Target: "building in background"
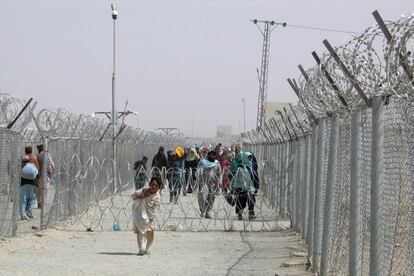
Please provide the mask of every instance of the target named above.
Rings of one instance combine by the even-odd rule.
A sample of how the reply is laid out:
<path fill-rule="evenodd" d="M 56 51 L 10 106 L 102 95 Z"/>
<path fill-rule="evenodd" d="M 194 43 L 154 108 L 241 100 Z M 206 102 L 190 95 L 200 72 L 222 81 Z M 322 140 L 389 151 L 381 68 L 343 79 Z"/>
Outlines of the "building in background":
<path fill-rule="evenodd" d="M 265 120 L 266 122 L 270 120 L 271 118 L 276 116 L 275 113 L 276 110 L 283 112 L 283 108 L 288 108 L 289 103 L 285 102 L 267 102 L 266 105 L 266 113 Z"/>
<path fill-rule="evenodd" d="M 224 125 L 219 125 L 217 126 L 217 130 L 216 137 L 218 138 L 222 138 L 231 137 L 232 135 L 232 126 Z"/>
<path fill-rule="evenodd" d="M 225 144 L 229 144 L 233 139 L 232 126 L 226 125 L 218 125 L 217 128 L 216 136 L 216 140 L 220 142 Z"/>

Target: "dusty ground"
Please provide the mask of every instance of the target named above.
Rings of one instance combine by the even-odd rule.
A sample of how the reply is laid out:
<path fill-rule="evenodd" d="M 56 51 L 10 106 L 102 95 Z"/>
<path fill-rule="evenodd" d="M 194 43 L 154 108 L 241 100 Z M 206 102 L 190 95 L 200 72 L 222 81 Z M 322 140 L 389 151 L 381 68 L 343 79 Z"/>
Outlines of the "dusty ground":
<path fill-rule="evenodd" d="M 18 222 L 18 237 L 0 239 L 0 275 L 178 275 L 183 276 L 208 275 L 310 275 L 305 270 L 305 257 L 299 236 L 288 230 L 279 230 L 289 228 L 289 222 L 277 219 L 274 211 L 258 196 L 256 207 L 257 220 L 252 221 L 246 220 L 238 221 L 233 209 L 224 200 L 222 196 L 217 198 L 214 206 L 213 219 L 200 218 L 195 194 L 180 198 L 179 204 L 175 205 L 168 202 L 168 196 L 164 195 L 161 209 L 157 214 L 157 228 L 171 231 L 157 231 L 155 241 L 150 256 L 137 256 L 136 236 L 131 231 L 131 204 L 128 192 L 91 206 L 87 213 L 81 214 L 72 220 L 52 226 L 54 228 L 39 232 L 40 220 L 40 209 L 33 209 L 34 219 Z M 112 226 L 115 221 L 119 222 L 122 231 L 112 231 Z M 292 267 L 283 267 L 288 263 L 299 265 Z M 85 231 L 90 226 L 95 232 Z M 298 253 L 297 257 L 292 257 L 292 253 Z"/>
<path fill-rule="evenodd" d="M 290 253 L 300 251 L 297 247 L 299 238 L 292 231 L 266 232 L 178 232 L 166 231 L 156 232 L 156 239 L 150 255 L 142 256 L 137 256 L 137 247 L 135 237 L 131 231 L 111 232 L 72 232 L 49 229 L 41 232 L 24 234 L 16 238 L 2 239 L 0 243 L 0 275 L 310 275 L 304 271 L 304 264 L 295 267 L 281 268 L 282 264 L 288 262 L 298 262 L 303 264 L 304 257 L 289 257 Z"/>

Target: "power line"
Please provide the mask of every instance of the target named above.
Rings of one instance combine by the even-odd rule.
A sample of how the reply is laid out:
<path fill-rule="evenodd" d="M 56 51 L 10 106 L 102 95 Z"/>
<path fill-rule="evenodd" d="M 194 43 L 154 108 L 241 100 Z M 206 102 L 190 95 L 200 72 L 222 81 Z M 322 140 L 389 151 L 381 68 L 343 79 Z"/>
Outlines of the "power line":
<path fill-rule="evenodd" d="M 193 107 L 189 108 L 185 107 L 179 109 L 182 110 L 187 110 L 191 111 L 204 108 L 216 104 L 229 97 L 239 93 L 243 91 L 244 89 L 248 87 L 259 78 L 256 76 L 244 84 L 244 85 L 237 89 L 225 95 L 210 102 Z"/>
<path fill-rule="evenodd" d="M 317 27 L 308 26 L 300 25 L 290 24 L 286 24 L 286 27 L 289 27 L 298 28 L 312 30 L 321 31 L 325 31 L 341 33 L 355 34 L 359 34 L 359 32 L 356 32 L 344 30 L 333 29 Z"/>

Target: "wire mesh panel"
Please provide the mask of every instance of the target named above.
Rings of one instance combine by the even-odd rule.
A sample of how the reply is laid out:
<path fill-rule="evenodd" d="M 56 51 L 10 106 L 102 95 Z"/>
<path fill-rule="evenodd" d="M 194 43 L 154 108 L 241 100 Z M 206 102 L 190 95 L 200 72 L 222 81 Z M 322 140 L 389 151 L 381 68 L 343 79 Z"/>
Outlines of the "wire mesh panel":
<path fill-rule="evenodd" d="M 20 175 L 20 169 L 21 165 L 20 158 L 20 138 L 18 134 L 6 129 L 0 128 L 0 207 L 0 236 L 10 236 L 15 235 L 17 226 L 19 199 Z"/>
<path fill-rule="evenodd" d="M 332 201 L 330 210 L 332 218 L 331 224 L 328 226 L 332 231 L 329 242 L 328 265 L 327 275 L 347 275 L 349 253 L 349 234 L 350 212 L 350 170 L 350 155 L 351 151 L 350 144 L 350 121 L 349 114 L 345 113 L 340 115 L 339 126 L 339 147 L 337 155 L 337 162 L 336 171 L 333 172 L 334 176 L 332 195 Z"/>
<path fill-rule="evenodd" d="M 404 101 L 398 98 L 392 98 L 389 103 L 385 106 L 384 139 L 384 211 L 384 235 L 383 273 L 393 275 L 408 275 L 414 272 L 410 268 L 411 261 L 409 257 L 410 245 L 410 239 L 414 238 L 409 236 L 409 226 L 412 221 L 411 215 L 413 204 L 411 198 L 413 181 L 412 177 L 413 171 L 410 171 L 410 164 L 414 161 L 410 151 L 410 145 L 413 135 L 411 115 L 414 111 L 411 105 Z"/>

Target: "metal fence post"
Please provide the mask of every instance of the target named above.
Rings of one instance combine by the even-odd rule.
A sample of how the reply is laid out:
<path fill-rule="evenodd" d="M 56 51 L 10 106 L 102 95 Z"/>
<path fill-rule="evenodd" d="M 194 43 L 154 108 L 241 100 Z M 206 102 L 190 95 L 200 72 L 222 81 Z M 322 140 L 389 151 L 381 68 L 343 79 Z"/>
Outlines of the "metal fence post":
<path fill-rule="evenodd" d="M 284 182 L 285 189 L 284 190 L 284 208 L 283 206 L 284 212 L 284 217 L 285 217 L 291 214 L 288 213 L 289 210 L 288 210 L 290 202 L 289 197 L 290 186 L 291 182 L 290 181 L 291 175 L 290 170 L 291 170 L 289 157 L 291 153 L 291 144 L 289 141 L 286 145 L 286 149 L 285 156 L 286 162 L 284 170 L 285 169 L 286 170 Z"/>
<path fill-rule="evenodd" d="M 10 177 L 11 183 L 10 181 L 11 188 L 13 195 L 13 208 L 11 221 L 12 223 L 12 235 L 13 237 L 17 235 L 18 225 L 19 209 L 18 211 L 19 205 L 19 190 L 21 175 L 21 171 L 16 172 L 16 167 L 21 168 L 20 163 L 16 160 L 21 156 L 19 147 L 21 143 L 17 143 L 11 147 L 12 151 L 12 158 L 10 161 Z M 20 142 L 20 138 L 15 140 Z"/>
<path fill-rule="evenodd" d="M 332 195 L 335 183 L 335 177 L 337 170 L 337 165 L 339 142 L 339 114 L 334 113 L 331 118 L 330 138 L 329 145 L 329 151 L 328 166 L 325 199 L 323 222 L 323 228 L 321 258 L 321 275 L 328 275 L 329 269 L 329 256 L 332 249 L 329 248 L 332 232 L 332 219 L 334 208 L 332 200 Z"/>
<path fill-rule="evenodd" d="M 316 172 L 315 195 L 315 208 L 314 231 L 314 241 L 312 261 L 314 269 L 318 269 L 320 264 L 321 244 L 321 236 L 323 228 L 321 224 L 323 220 L 322 215 L 322 199 L 323 194 L 322 191 L 323 171 L 324 157 L 325 139 L 324 134 L 325 126 L 325 122 L 326 118 L 320 118 L 318 124 L 317 153 Z"/>
<path fill-rule="evenodd" d="M 275 174 L 276 178 L 276 188 L 275 186 L 276 194 L 276 208 L 278 213 L 280 214 L 280 201 L 281 203 L 280 197 L 280 193 L 281 189 L 280 188 L 281 182 L 280 180 L 281 176 L 280 171 L 282 159 L 281 161 L 281 151 L 282 143 L 278 143 L 280 144 L 277 144 L 277 157 L 276 162 L 277 160 L 276 166 L 276 170 Z"/>
<path fill-rule="evenodd" d="M 372 136 L 371 169 L 371 214 L 370 237 L 370 276 L 381 275 L 382 271 L 382 262 L 381 264 L 383 245 L 383 192 L 384 186 L 383 180 L 384 174 L 383 151 L 384 127 L 383 116 L 384 118 L 383 102 L 382 97 L 374 97 L 372 100 Z"/>
<path fill-rule="evenodd" d="M 302 175 L 301 166 L 302 158 L 301 154 L 302 150 L 301 141 L 303 139 L 298 139 L 297 143 L 296 141 L 297 147 L 296 152 L 297 152 L 296 156 L 297 160 L 296 165 L 297 163 L 296 175 L 297 173 L 296 182 L 296 193 L 295 210 L 296 214 L 295 216 L 296 226 L 298 231 L 302 231 L 301 214 L 301 208 L 300 210 L 301 202 L 301 198 L 303 193 L 302 182 Z"/>
<path fill-rule="evenodd" d="M 40 225 L 40 229 L 42 230 L 46 229 L 46 219 L 45 214 L 46 216 L 46 210 L 45 210 L 47 206 L 46 202 L 47 194 L 47 164 L 48 152 L 47 154 L 48 146 L 48 139 L 44 135 L 43 140 L 43 153 L 42 168 L 41 177 L 42 181 L 41 194 L 41 210 Z"/>
<path fill-rule="evenodd" d="M 272 147 L 272 156 L 274 157 L 272 165 L 274 167 L 269 169 L 271 170 L 269 172 L 273 181 L 270 183 L 269 184 L 271 188 L 272 198 L 272 202 L 271 200 L 272 206 L 276 211 L 277 207 L 277 180 L 276 176 L 277 164 L 277 155 L 278 157 L 277 150 L 277 145 L 275 142 Z"/>
<path fill-rule="evenodd" d="M 285 155 L 285 149 L 286 143 L 284 143 L 280 145 L 280 156 L 279 161 L 280 159 L 279 170 L 279 178 L 278 176 L 279 182 L 279 212 L 280 216 L 283 216 L 283 209 L 284 185 L 284 181 L 283 183 L 284 177 L 284 168 L 285 159 L 284 161 Z"/>
<path fill-rule="evenodd" d="M 310 162 L 311 167 L 310 169 L 311 171 L 309 183 L 310 183 L 310 195 L 308 213 L 308 234 L 307 238 L 309 247 L 308 248 L 308 255 L 312 256 L 313 252 L 314 243 L 315 217 L 315 196 L 316 174 L 316 170 L 317 148 L 317 134 L 318 124 L 317 126 L 318 120 L 312 125 L 311 154 L 311 164 Z"/>
<path fill-rule="evenodd" d="M 310 147 L 310 143 L 311 141 L 310 136 L 305 136 L 303 140 L 304 145 L 303 166 L 304 164 L 303 173 L 303 194 L 301 202 L 302 224 L 302 237 L 304 240 L 307 236 L 307 232 L 308 226 L 307 228 L 308 216 L 309 197 L 310 165 L 310 153 L 309 155 Z"/>
<path fill-rule="evenodd" d="M 354 276 L 358 276 L 362 275 L 361 267 L 362 263 L 362 251 L 361 234 L 362 230 L 361 213 L 361 184 L 362 162 L 362 130 L 361 111 L 354 111 L 351 116 L 351 170 L 350 181 L 351 179 L 350 188 L 350 220 L 349 231 L 350 235 L 349 246 L 349 275 Z"/>
<path fill-rule="evenodd" d="M 297 189 L 297 176 L 296 172 L 297 168 L 297 157 L 296 142 L 292 140 L 291 147 L 291 157 L 293 158 L 290 171 L 289 176 L 288 184 L 290 188 L 290 192 L 288 193 L 289 203 L 289 214 L 291 219 L 292 227 L 297 231 L 296 203 Z"/>

